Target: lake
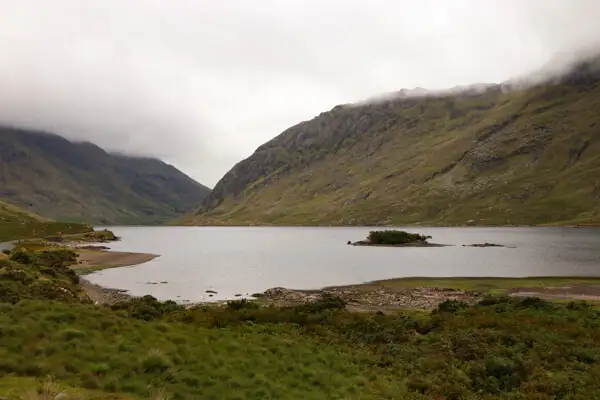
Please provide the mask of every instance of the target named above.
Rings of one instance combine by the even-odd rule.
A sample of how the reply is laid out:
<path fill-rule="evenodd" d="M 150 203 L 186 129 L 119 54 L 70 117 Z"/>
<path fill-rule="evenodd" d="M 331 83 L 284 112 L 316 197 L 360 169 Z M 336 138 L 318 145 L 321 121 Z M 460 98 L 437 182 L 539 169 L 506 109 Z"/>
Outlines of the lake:
<path fill-rule="evenodd" d="M 129 290 L 133 296 L 150 294 L 162 300 L 170 299 L 190 302 L 235 298 L 236 293 L 245 296 L 277 286 L 298 289 L 315 289 L 327 286 L 361 283 L 376 280 L 400 277 L 494 276 L 499 277 L 548 276 L 600 276 L 600 229 L 588 228 L 406 228 L 410 231 L 434 236 L 430 242 L 457 245 L 452 247 L 412 248 L 397 248 L 348 246 L 346 242 L 364 239 L 373 228 L 367 227 L 109 227 L 123 240 L 109 244 L 112 250 L 160 254 L 157 259 L 138 266 L 104 270 L 87 276 L 91 282 L 108 287 Z M 461 245 L 487 242 L 516 247 L 514 248 L 474 248 Z M 210 298 L 205 290 L 213 290 L 219 293 Z"/>

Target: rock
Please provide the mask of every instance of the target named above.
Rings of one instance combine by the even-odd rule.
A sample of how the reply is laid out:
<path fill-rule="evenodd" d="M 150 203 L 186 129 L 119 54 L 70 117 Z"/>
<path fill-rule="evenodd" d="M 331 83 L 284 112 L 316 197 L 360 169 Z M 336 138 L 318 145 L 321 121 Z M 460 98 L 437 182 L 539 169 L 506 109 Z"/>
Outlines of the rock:
<path fill-rule="evenodd" d="M 348 304 L 352 304 L 353 308 L 362 308 L 369 310 L 381 308 L 386 309 L 404 309 L 408 308 L 426 310 L 431 310 L 436 308 L 438 304 L 446 300 L 459 300 L 472 304 L 478 298 L 469 292 L 448 288 L 408 288 L 404 289 L 379 287 L 367 290 L 358 286 L 346 288 L 329 288 L 315 292 L 297 291 L 281 288 L 275 288 L 267 290 L 264 297 L 273 305 L 282 306 L 288 306 L 299 305 L 318 300 L 324 295 L 338 296 Z"/>
<path fill-rule="evenodd" d="M 497 244 L 489 243 L 485 242 L 487 243 L 479 244 L 464 245 L 462 246 L 473 247 L 505 247 L 507 246 Z"/>
<path fill-rule="evenodd" d="M 243 295 L 241 294 L 235 294 L 235 297 L 240 297 Z"/>

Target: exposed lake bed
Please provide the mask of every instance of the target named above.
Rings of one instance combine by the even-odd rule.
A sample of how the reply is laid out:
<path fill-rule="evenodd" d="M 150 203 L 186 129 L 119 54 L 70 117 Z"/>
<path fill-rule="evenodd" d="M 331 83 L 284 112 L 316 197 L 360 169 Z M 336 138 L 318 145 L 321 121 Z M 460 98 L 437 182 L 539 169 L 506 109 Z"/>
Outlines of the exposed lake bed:
<path fill-rule="evenodd" d="M 600 230 L 591 228 L 409 228 L 410 231 L 431 235 L 435 241 L 454 245 L 447 247 L 431 248 L 417 247 L 395 248 L 360 246 L 346 246 L 347 241 L 363 239 L 373 228 L 367 227 L 330 228 L 254 227 L 222 228 L 217 227 L 110 227 L 123 240 L 110 244 L 111 250 L 155 254 L 161 256 L 141 265 L 103 270 L 85 276 L 92 284 L 125 291 L 132 296 L 152 295 L 161 300 L 173 300 L 184 303 L 225 300 L 251 296 L 276 287 L 311 290 L 334 286 L 344 286 L 402 277 L 511 277 L 544 276 L 600 276 Z M 491 246 L 462 246 L 469 243 L 500 244 L 507 247 Z"/>

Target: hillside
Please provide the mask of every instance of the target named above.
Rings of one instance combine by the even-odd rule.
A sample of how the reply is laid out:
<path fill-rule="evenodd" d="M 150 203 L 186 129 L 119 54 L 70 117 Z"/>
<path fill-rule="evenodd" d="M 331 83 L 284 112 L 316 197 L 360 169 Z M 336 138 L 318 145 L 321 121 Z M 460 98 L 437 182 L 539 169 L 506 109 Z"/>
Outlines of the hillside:
<path fill-rule="evenodd" d="M 59 220 L 107 224 L 112 223 L 159 223 L 179 216 L 195 206 L 209 193 L 209 189 L 196 182 L 172 166 L 156 159 L 131 157 L 109 153 L 90 143 L 75 143 L 53 134 L 7 128 L 0 128 L 0 198 L 33 212 Z"/>
<path fill-rule="evenodd" d="M 599 57 L 579 63 L 567 73 L 551 82 L 526 88 L 515 85 L 508 91 L 505 85 L 486 86 L 486 90 L 475 90 L 417 97 L 403 96 L 368 104 L 339 106 L 312 119 L 290 128 L 258 149 L 224 176 L 194 215 L 183 220 L 187 224 L 314 224 L 478 224 L 482 225 L 525 224 L 600 223 L 600 110 Z"/>
<path fill-rule="evenodd" d="M 33 213 L 0 200 L 0 224 L 15 223 L 38 222 L 46 222 L 50 221 L 50 220 Z"/>

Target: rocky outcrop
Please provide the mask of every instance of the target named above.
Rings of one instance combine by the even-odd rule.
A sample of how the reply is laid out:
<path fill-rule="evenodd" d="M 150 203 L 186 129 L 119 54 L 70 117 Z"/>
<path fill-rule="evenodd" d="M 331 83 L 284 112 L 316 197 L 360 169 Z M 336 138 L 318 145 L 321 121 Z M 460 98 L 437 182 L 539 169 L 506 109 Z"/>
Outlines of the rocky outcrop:
<path fill-rule="evenodd" d="M 438 304 L 447 300 L 457 300 L 473 304 L 480 298 L 476 293 L 453 289 L 435 288 L 408 288 L 374 287 L 358 285 L 345 287 L 327 288 L 315 291 L 292 290 L 279 287 L 270 289 L 264 292 L 262 298 L 270 304 L 281 306 L 292 306 L 314 302 L 326 296 L 334 296 L 339 297 L 347 303 L 350 310 L 355 311 L 382 311 L 398 309 L 408 309 L 431 310 L 436 308 Z"/>

